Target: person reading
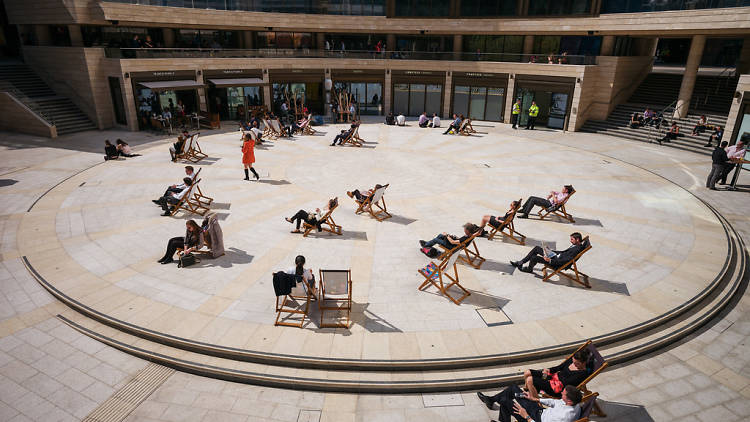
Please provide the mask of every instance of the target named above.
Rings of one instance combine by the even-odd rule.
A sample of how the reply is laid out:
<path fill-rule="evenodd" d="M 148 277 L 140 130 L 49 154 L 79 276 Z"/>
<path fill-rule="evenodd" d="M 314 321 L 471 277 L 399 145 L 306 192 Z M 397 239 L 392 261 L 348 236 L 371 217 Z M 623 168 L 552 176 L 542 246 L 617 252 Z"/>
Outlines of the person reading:
<path fill-rule="evenodd" d="M 571 246 L 564 250 L 552 250 L 545 245 L 541 246 L 535 246 L 525 257 L 518 261 L 510 261 L 510 264 L 523 272 L 532 273 L 536 264 L 543 263 L 548 265 L 554 268 L 558 268 L 572 260 L 576 256 L 584 249 L 582 242 L 582 237 L 579 232 L 575 232 L 570 235 Z M 529 264 L 525 267 L 523 265 L 527 263 Z"/>
<path fill-rule="evenodd" d="M 580 405 L 583 394 L 572 385 L 565 385 L 560 399 L 544 399 L 532 398 L 527 395 L 515 384 L 493 396 L 487 396 L 478 391 L 477 396 L 489 409 L 493 409 L 495 404 L 499 405 L 498 422 L 512 422 L 511 415 L 519 422 L 572 422 L 578 419 L 581 410 Z"/>

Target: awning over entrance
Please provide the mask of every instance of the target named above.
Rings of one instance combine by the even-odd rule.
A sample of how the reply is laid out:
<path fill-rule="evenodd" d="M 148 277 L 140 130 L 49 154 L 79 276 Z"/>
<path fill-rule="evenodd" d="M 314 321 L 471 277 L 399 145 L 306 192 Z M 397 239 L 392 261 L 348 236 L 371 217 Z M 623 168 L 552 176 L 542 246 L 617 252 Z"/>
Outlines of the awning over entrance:
<path fill-rule="evenodd" d="M 259 78 L 234 78 L 232 79 L 209 79 L 209 82 L 217 87 L 248 86 L 259 86 L 264 84 L 263 80 Z"/>
<path fill-rule="evenodd" d="M 168 90 L 174 90 L 195 89 L 202 88 L 204 85 L 200 83 L 193 80 L 174 80 L 170 81 L 159 81 L 143 82 L 139 82 L 139 84 L 145 87 L 155 91 Z"/>

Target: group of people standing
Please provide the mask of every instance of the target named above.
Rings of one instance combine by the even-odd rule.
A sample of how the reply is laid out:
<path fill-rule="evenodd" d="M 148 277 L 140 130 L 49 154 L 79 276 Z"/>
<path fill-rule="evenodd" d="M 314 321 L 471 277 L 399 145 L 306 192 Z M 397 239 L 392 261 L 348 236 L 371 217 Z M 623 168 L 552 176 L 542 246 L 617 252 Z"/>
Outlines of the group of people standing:
<path fill-rule="evenodd" d="M 750 133 L 744 133 L 740 138 L 735 145 L 729 146 L 727 141 L 723 141 L 716 146 L 712 154 L 712 168 L 707 178 L 706 187 L 712 190 L 717 190 L 715 186 L 717 182 L 723 185 L 727 184 L 727 178 L 732 169 L 735 168 L 735 172 L 733 176 L 733 181 L 737 180 L 738 174 L 741 170 L 742 162 L 746 152 L 746 146 L 750 139 Z"/>
<path fill-rule="evenodd" d="M 535 123 L 540 111 L 538 106 L 535 101 L 532 101 L 531 105 L 527 111 L 527 123 L 525 129 L 530 130 L 535 130 Z M 517 130 L 520 121 L 521 107 L 521 100 L 518 98 L 512 107 L 511 114 L 512 128 Z"/>

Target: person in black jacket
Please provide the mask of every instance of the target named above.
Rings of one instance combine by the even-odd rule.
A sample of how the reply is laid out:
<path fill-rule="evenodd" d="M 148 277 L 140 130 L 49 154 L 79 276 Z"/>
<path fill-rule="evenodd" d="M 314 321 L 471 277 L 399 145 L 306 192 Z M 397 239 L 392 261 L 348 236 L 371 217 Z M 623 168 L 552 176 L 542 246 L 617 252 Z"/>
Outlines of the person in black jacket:
<path fill-rule="evenodd" d="M 715 185 L 722 175 L 729 161 L 725 148 L 728 144 L 727 141 L 722 141 L 720 144 L 716 146 L 712 154 L 712 168 L 708 176 L 706 183 L 706 187 L 712 190 L 716 190 Z"/>
<path fill-rule="evenodd" d="M 590 358 L 590 352 L 585 349 L 579 351 L 559 365 L 553 367 L 540 370 L 527 369 L 524 372 L 525 385 L 528 391 L 528 396 L 532 399 L 538 399 L 540 390 L 553 397 L 560 397 L 564 386 L 569 385 L 577 386 L 589 376 L 589 372 L 587 369 L 587 364 Z"/>
<path fill-rule="evenodd" d="M 545 254 L 545 250 L 539 246 L 535 246 L 521 261 L 510 261 L 510 264 L 523 272 L 532 273 L 535 265 L 539 263 L 545 263 L 555 268 L 562 266 L 568 262 L 581 252 L 585 248 L 582 244 L 582 237 L 579 232 L 575 232 L 570 235 L 571 246 L 564 250 L 560 251 L 551 251 L 552 255 Z M 528 262 L 529 264 L 524 269 L 523 264 Z"/>

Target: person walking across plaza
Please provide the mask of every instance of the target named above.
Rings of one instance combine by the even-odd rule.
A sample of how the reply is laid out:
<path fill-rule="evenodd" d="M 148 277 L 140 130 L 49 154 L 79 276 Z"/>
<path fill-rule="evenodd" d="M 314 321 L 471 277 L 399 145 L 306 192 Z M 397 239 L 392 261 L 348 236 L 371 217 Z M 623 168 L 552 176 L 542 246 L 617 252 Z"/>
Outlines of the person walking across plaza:
<path fill-rule="evenodd" d="M 521 105 L 521 100 L 517 99 L 515 103 L 513 104 L 512 109 L 512 115 L 511 120 L 513 129 L 517 129 L 520 115 Z"/>
<path fill-rule="evenodd" d="M 539 112 L 539 108 L 533 100 L 532 103 L 528 111 L 528 119 L 527 124 L 525 129 L 529 129 L 534 130 L 535 128 L 535 122 Z"/>
<path fill-rule="evenodd" d="M 706 183 L 706 187 L 712 190 L 716 190 L 715 184 L 722 176 L 727 166 L 730 165 L 726 150 L 725 149 L 727 145 L 727 141 L 722 141 L 715 149 L 712 154 L 712 168 L 708 176 Z"/>
<path fill-rule="evenodd" d="M 244 172 L 245 176 L 244 180 L 249 180 L 249 174 L 248 170 L 252 172 L 256 179 L 259 180 L 259 174 L 254 170 L 253 165 L 255 161 L 254 151 L 255 143 L 250 133 L 246 133 L 245 136 L 242 147 L 242 161 L 244 168 Z"/>

